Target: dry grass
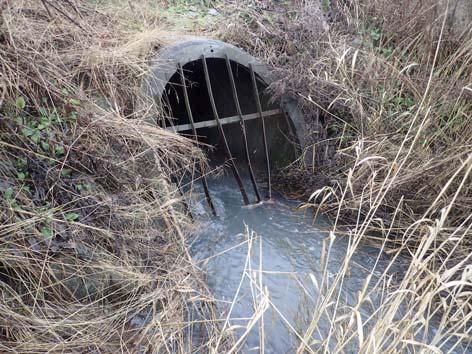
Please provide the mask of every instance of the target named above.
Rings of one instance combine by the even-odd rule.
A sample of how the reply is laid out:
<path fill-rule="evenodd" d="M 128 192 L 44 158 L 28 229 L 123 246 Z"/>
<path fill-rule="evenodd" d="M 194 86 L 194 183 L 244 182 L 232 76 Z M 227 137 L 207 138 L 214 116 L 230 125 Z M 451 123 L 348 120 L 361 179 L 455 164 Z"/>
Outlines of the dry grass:
<path fill-rule="evenodd" d="M 142 90 L 142 81 L 148 71 L 147 62 L 152 49 L 159 44 L 153 28 L 139 33 L 123 29 L 121 22 L 82 1 L 17 1 L 0 3 L 0 94 L 0 203 L 1 207 L 0 286 L 0 352 L 39 353 L 194 352 L 211 342 L 219 330 L 211 320 L 214 316 L 212 302 L 187 252 L 184 236 L 190 221 L 180 206 L 180 196 L 168 181 L 172 173 L 183 173 L 204 157 L 198 149 L 186 139 L 144 123 L 148 118 L 158 116 L 159 112 Z"/>
<path fill-rule="evenodd" d="M 375 216 L 383 220 L 384 226 L 402 233 L 412 223 L 426 214 L 438 217 L 441 210 L 449 205 L 459 186 L 460 178 L 454 175 L 472 151 L 470 91 L 472 39 L 469 31 L 458 37 L 451 35 L 443 15 L 430 6 L 432 2 L 425 2 L 419 16 L 412 16 L 406 2 L 395 7 L 398 11 L 390 13 L 382 1 L 360 1 L 351 3 L 350 7 L 341 6 L 342 2 L 332 2 L 333 20 L 328 31 L 303 19 L 319 17 L 319 10 L 310 16 L 304 14 L 313 2 L 295 4 L 287 10 L 273 9 L 264 12 L 265 6 L 240 12 L 222 37 L 240 44 L 255 54 L 265 57 L 274 67 L 274 75 L 277 80 L 272 87 L 275 94 L 290 92 L 297 96 L 306 113 L 307 121 L 313 126 L 311 151 L 314 157 L 310 162 L 302 158 L 299 165 L 293 165 L 286 175 L 294 177 L 286 188 L 303 189 L 305 196 L 316 203 L 325 198 L 324 211 L 336 216 L 341 201 L 340 222 L 348 225 L 359 220 L 367 220 L 374 200 L 363 197 L 367 189 L 382 196 L 382 202 L 375 211 Z M 450 213 L 447 222 L 448 227 L 458 227 L 471 214 L 472 192 L 466 183 Z M 313 195 L 313 184 L 317 187 L 327 187 L 324 192 Z M 399 204 L 401 211 L 396 223 L 392 223 Z M 405 34 L 406 28 L 402 21 L 408 21 L 409 32 Z M 349 192 L 341 199 L 342 192 L 347 186 Z M 448 186 L 447 190 L 441 193 L 444 186 Z"/>
<path fill-rule="evenodd" d="M 82 1 L 46 2 L 37 1 L 0 2 L 1 19 L 0 54 L 0 142 L 1 236 L 0 259 L 0 347 L 2 352 L 217 352 L 238 351 L 245 336 L 228 346 L 231 329 L 226 318 L 218 328 L 212 301 L 188 255 L 183 237 L 189 221 L 180 206 L 180 197 L 168 181 L 172 173 L 181 173 L 202 159 L 200 151 L 184 139 L 144 123 L 160 114 L 141 90 L 150 52 L 161 43 L 160 14 L 142 11 L 150 2 L 129 2 L 135 12 L 112 1 L 94 6 Z M 329 259 L 330 242 L 335 235 L 348 234 L 350 245 L 343 265 L 333 280 L 326 271 L 312 282 L 317 295 L 307 309 L 309 320 L 301 332 L 292 327 L 301 343 L 298 352 L 435 352 L 465 349 L 470 340 L 471 168 L 471 125 L 470 91 L 472 41 L 468 32 L 460 39 L 451 36 L 441 15 L 426 3 L 412 17 L 411 2 L 402 1 L 389 13 L 388 1 L 331 1 L 330 29 L 318 22 L 320 14 L 314 1 L 294 2 L 288 9 L 260 1 L 226 4 L 232 23 L 225 21 L 224 38 L 248 49 L 274 66 L 274 94 L 289 92 L 298 97 L 313 128 L 313 161 L 308 164 L 302 159 L 287 172 L 286 181 L 303 181 L 307 205 L 329 214 L 334 222 L 331 238 L 327 238 L 325 264 Z M 369 275 L 355 307 L 344 303 L 342 292 L 356 249 L 368 239 L 395 260 L 408 254 L 409 265 L 401 280 L 394 282 L 388 269 Z M 254 287 L 255 317 L 247 325 L 245 333 L 258 326 L 263 337 L 263 312 L 272 305 L 261 280 L 248 262 L 246 272 Z M 361 308 L 375 302 L 375 311 L 367 317 L 361 314 Z M 433 321 L 438 329 L 432 336 L 427 334 Z M 290 187 L 300 192 L 302 186 L 295 183 Z"/>
<path fill-rule="evenodd" d="M 314 1 L 294 2 L 283 8 L 261 1 L 235 5 L 239 10 L 232 9 L 232 22 L 221 31 L 223 38 L 243 47 L 271 64 L 276 82 L 272 87 L 274 94 L 291 93 L 297 97 L 312 128 L 312 160 L 301 159 L 287 170 L 284 188 L 310 200 L 306 206 L 329 215 L 333 221 L 332 236 L 347 234 L 352 245 L 334 281 L 325 275 L 314 284 L 319 295 L 308 311 L 313 316 L 301 338 L 300 352 L 344 352 L 352 350 L 365 353 L 436 352 L 464 351 L 470 341 L 470 292 L 472 191 L 470 187 L 472 163 L 472 112 L 470 101 L 472 70 L 472 33 L 470 28 L 460 34 L 447 26 L 451 23 L 434 1 L 402 1 L 398 2 L 359 0 L 322 2 L 330 7 L 329 29 L 308 19 L 319 18 L 319 8 Z M 407 257 L 410 264 L 400 282 L 393 282 L 387 271 L 379 276 L 374 270 L 366 281 L 365 290 L 358 294 L 358 307 L 347 306 L 342 299 L 342 290 L 352 262 L 352 254 L 365 242 L 376 244 L 381 251 L 391 255 L 393 264 L 398 257 Z M 380 301 L 373 315 L 367 318 L 360 315 L 360 309 L 370 303 L 380 293 Z M 432 336 L 430 325 L 437 322 L 438 331 Z M 325 323 L 329 322 L 329 333 L 320 334 Z M 446 343 L 457 345 L 451 349 Z"/>

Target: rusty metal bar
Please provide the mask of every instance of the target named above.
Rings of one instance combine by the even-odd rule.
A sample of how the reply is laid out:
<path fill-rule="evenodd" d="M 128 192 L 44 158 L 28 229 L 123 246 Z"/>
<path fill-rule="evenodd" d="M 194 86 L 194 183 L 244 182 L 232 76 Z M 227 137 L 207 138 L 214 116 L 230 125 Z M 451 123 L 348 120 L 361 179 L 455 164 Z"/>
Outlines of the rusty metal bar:
<path fill-rule="evenodd" d="M 180 132 L 189 130 L 193 129 L 191 124 L 179 124 L 181 125 L 176 125 L 165 127 L 166 130 L 176 132 Z M 194 125 L 195 129 L 214 127 L 218 125 L 214 119 L 205 121 L 195 122 Z M 240 119 L 238 115 L 233 116 L 221 118 L 219 120 L 222 125 L 240 122 Z M 283 111 L 280 109 L 272 109 L 274 110 L 263 111 L 262 113 L 264 117 L 274 117 L 282 115 Z M 244 121 L 256 119 L 260 119 L 259 113 L 251 113 L 242 116 Z M 174 118 L 170 118 L 168 119 L 178 120 Z"/>
<path fill-rule="evenodd" d="M 182 87 L 184 96 L 184 100 L 188 117 L 191 125 L 193 135 L 193 139 L 198 143 L 198 138 L 197 133 L 194 122 L 188 95 L 187 88 L 185 80 L 185 75 L 181 63 L 177 64 L 179 70 Z M 212 211 L 213 215 L 217 216 L 211 197 L 209 190 L 207 181 L 202 167 L 202 163 L 200 163 L 199 170 L 199 174 L 201 178 L 206 200 Z"/>
<path fill-rule="evenodd" d="M 256 197 L 257 202 L 261 202 L 261 197 L 258 188 L 257 184 L 252 167 L 250 157 L 244 120 L 240 105 L 236 86 L 232 70 L 231 63 L 227 55 L 225 57 L 228 74 L 231 85 L 233 97 L 235 104 L 238 116 L 239 116 L 245 150 L 245 155 L 247 166 L 249 171 L 250 177 L 254 190 Z"/>
<path fill-rule="evenodd" d="M 261 120 L 262 125 L 263 137 L 263 143 L 264 147 L 266 164 L 268 183 L 268 198 L 271 199 L 271 177 L 269 157 L 265 127 L 265 123 L 259 96 L 259 92 L 257 87 L 257 83 L 254 70 L 252 64 L 249 64 L 249 66 L 252 82 L 253 88 L 253 92 L 257 107 L 258 112 Z"/>
<path fill-rule="evenodd" d="M 239 173 L 231 154 L 231 153 L 221 122 L 220 122 L 214 98 L 211 85 L 206 59 L 204 55 L 201 56 L 203 66 L 206 84 L 213 114 L 218 126 L 219 133 L 223 140 L 225 151 L 231 165 L 232 170 L 242 195 L 244 203 L 247 205 L 249 204 L 249 200 Z"/>
<path fill-rule="evenodd" d="M 180 184 L 175 176 L 171 176 L 171 182 L 176 186 L 177 190 L 177 191 L 182 199 L 182 201 L 185 213 L 189 216 L 192 221 L 194 220 L 193 214 L 192 214 L 190 209 L 183 192 L 180 186 Z"/>

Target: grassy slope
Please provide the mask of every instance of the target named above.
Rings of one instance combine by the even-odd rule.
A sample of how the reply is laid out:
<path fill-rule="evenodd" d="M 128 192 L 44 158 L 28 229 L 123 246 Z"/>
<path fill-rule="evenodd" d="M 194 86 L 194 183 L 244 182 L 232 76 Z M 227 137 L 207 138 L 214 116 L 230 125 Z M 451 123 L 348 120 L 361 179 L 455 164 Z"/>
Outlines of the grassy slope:
<path fill-rule="evenodd" d="M 143 347 L 153 351 L 191 351 L 183 342 L 184 309 L 194 294 L 188 275 L 195 275 L 181 240 L 182 219 L 170 206 L 176 199 L 167 186 L 166 177 L 177 168 L 193 163 L 184 156 L 200 156 L 185 141 L 123 117 L 128 116 L 139 118 L 151 113 L 135 79 L 145 73 L 148 50 L 159 45 L 163 30 L 213 32 L 215 23 L 224 23 L 219 36 L 251 51 L 273 65 L 278 80 L 273 92 L 291 92 L 300 99 L 308 118 L 315 123 L 316 166 L 294 166 L 288 175 L 314 184 L 305 192 L 315 206 L 333 215 L 333 235 L 347 233 L 352 241 L 342 269 L 333 281 L 325 275 L 318 281 L 319 296 L 307 311 L 311 318 L 304 332 L 298 332 L 300 352 L 345 351 L 353 346 L 361 352 L 434 352 L 450 337 L 467 343 L 470 330 L 469 276 L 470 238 L 470 108 L 468 102 L 470 37 L 457 42 L 423 29 L 435 20 L 418 17 L 387 10 L 381 1 L 331 9 L 338 22 L 332 22 L 328 35 L 320 31 L 310 2 L 281 8 L 262 2 L 215 3 L 223 17 L 213 17 L 201 2 L 176 2 L 171 7 L 145 0 L 137 2 L 111 1 L 79 3 L 72 21 L 54 9 L 50 18 L 39 2 L 22 2 L 2 7 L 1 63 L 6 83 L 2 88 L 0 185 L 2 189 L 1 267 L 2 287 L 0 334 L 2 351 L 32 352 L 137 351 Z M 357 245 L 367 239 L 380 240 L 381 251 L 388 251 L 394 261 L 400 253 L 409 252 L 411 263 L 401 283 L 392 283 L 388 271 L 366 279 L 366 291 L 358 295 L 358 307 L 346 308 L 339 295 Z M 381 292 L 381 304 L 370 319 L 361 317 L 358 310 Z M 421 335 L 433 317 L 441 323 L 433 341 Z M 330 323 L 330 336 L 320 339 L 315 336 L 321 322 Z M 212 348 L 216 329 L 208 324 L 209 340 L 200 345 Z M 142 320 L 150 310 L 155 315 L 150 323 Z M 211 308 L 203 308 L 203 317 L 212 318 Z M 403 304 L 409 311 L 399 316 Z"/>
<path fill-rule="evenodd" d="M 208 320 L 213 318 L 211 300 L 199 301 L 206 290 L 188 256 L 183 238 L 189 220 L 178 208 L 179 196 L 168 182 L 171 173 L 189 168 L 202 157 L 199 151 L 185 139 L 144 123 L 146 117 L 160 114 L 142 92 L 142 79 L 147 71 L 148 54 L 160 43 L 156 37 L 157 25 L 165 16 L 131 11 L 122 4 L 115 3 L 117 11 L 113 12 L 110 4 L 91 5 L 84 1 L 43 4 L 39 1 L 1 2 L 0 71 L 2 79 L 0 101 L 0 294 L 0 351 L 20 353 L 151 352 L 189 352 L 210 344 L 216 329 L 212 323 L 198 325 L 201 334 L 206 334 L 189 349 L 186 338 L 193 333 L 194 324 L 186 322 L 188 313 L 195 311 Z"/>
<path fill-rule="evenodd" d="M 352 242 L 343 267 L 333 281 L 325 274 L 315 285 L 321 295 L 307 310 L 312 317 L 306 332 L 298 335 L 302 343 L 298 351 L 343 351 L 353 347 L 362 352 L 440 352 L 448 340 L 455 340 L 459 352 L 468 345 L 470 334 L 470 279 L 472 190 L 470 186 L 472 163 L 472 112 L 470 102 L 472 39 L 470 30 L 457 37 L 448 29 L 441 12 L 430 6 L 433 2 L 366 1 L 322 2 L 331 17 L 327 31 L 316 20 L 320 12 L 315 2 L 287 3 L 282 6 L 264 2 L 237 4 L 226 12 L 232 21 L 222 31 L 223 38 L 246 48 L 272 65 L 276 82 L 272 87 L 274 94 L 291 93 L 299 100 L 313 129 L 313 151 L 316 158 L 307 165 L 305 160 L 287 169 L 286 186 L 311 200 L 307 205 L 330 215 L 334 223 L 331 236 L 347 234 Z M 401 282 L 393 282 L 388 270 L 381 274 L 372 270 L 372 276 L 365 281 L 365 292 L 358 294 L 358 307 L 346 307 L 341 294 L 344 279 L 349 276 L 350 260 L 358 245 L 368 240 L 379 246 L 379 250 L 390 255 L 393 263 L 400 256 L 411 260 Z M 358 310 L 380 294 L 381 302 L 372 317 L 364 318 Z M 433 321 L 439 322 L 439 329 L 432 340 L 426 336 L 428 324 Z M 330 336 L 321 338 L 316 334 L 328 320 Z"/>

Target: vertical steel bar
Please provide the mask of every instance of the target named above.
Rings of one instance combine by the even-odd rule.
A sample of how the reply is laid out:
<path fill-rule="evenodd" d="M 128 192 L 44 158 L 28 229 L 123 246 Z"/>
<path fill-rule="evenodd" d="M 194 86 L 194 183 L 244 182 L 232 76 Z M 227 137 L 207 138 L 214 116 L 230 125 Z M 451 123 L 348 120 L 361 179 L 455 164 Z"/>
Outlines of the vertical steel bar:
<path fill-rule="evenodd" d="M 226 56 L 226 64 L 230 82 L 231 84 L 232 92 L 238 116 L 239 116 L 245 150 L 245 156 L 251 180 L 256 196 L 257 203 L 261 201 L 261 197 L 258 188 L 257 184 L 252 167 L 250 157 L 244 120 L 240 105 L 236 86 L 232 70 L 231 63 L 227 55 Z"/>
<path fill-rule="evenodd" d="M 171 110 L 169 113 L 169 117 L 168 121 L 171 128 L 172 126 L 174 133 L 175 131 L 173 118 L 173 113 Z M 171 107 L 171 106 L 167 93 L 165 93 L 164 96 L 163 96 L 166 102 L 165 103 L 167 107 Z M 167 128 L 166 119 L 164 116 L 163 120 L 163 124 L 164 128 Z"/>
<path fill-rule="evenodd" d="M 254 70 L 252 64 L 249 64 L 249 67 L 252 81 L 253 91 L 254 96 L 256 103 L 258 112 L 261 120 L 263 133 L 263 141 L 265 156 L 267 173 L 268 183 L 268 198 L 271 199 L 271 178 L 270 165 L 268 149 L 267 142 L 264 117 L 262 113 L 262 109 L 260 100 L 259 96 L 259 92 L 257 87 L 257 83 Z"/>
<path fill-rule="evenodd" d="M 213 114 L 218 126 L 219 133 L 223 140 L 225 151 L 231 165 L 231 168 L 237 182 L 243 198 L 244 203 L 247 205 L 249 204 L 249 200 L 239 173 L 232 157 L 231 153 L 221 122 L 220 122 L 212 90 L 206 59 L 204 55 L 201 56 L 204 72 L 207 89 Z"/>
<path fill-rule="evenodd" d="M 185 80 L 185 75 L 181 63 L 177 64 L 180 76 L 184 96 L 184 100 L 188 117 L 192 128 L 193 139 L 198 143 L 198 138 L 196 129 L 195 129 L 193 116 L 188 95 L 187 88 Z M 211 209 L 213 214 L 216 216 L 217 215 L 210 195 L 207 181 L 201 163 L 200 164 L 199 169 L 199 173 L 201 178 L 204 191 L 207 202 Z"/>
<path fill-rule="evenodd" d="M 183 192 L 180 186 L 180 184 L 175 176 L 171 176 L 171 181 L 176 187 L 179 194 L 182 199 L 183 204 L 185 213 L 189 215 L 190 218 L 193 222 L 194 218 L 193 215 L 186 200 Z"/>

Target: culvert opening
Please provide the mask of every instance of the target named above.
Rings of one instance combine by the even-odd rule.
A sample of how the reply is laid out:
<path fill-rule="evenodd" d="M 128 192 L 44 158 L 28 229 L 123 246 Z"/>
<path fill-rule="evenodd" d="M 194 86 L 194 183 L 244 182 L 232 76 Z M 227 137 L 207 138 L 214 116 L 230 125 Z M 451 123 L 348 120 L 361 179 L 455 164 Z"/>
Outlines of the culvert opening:
<path fill-rule="evenodd" d="M 182 67 L 184 74 L 189 103 L 199 141 L 213 147 L 207 153 L 212 164 L 221 164 L 227 157 L 225 152 L 224 141 L 215 121 L 204 73 L 203 60 L 197 60 L 186 63 Z M 222 125 L 227 142 L 233 158 L 238 162 L 242 163 L 245 159 L 245 149 L 240 120 L 232 91 L 232 87 L 227 68 L 226 60 L 222 58 L 206 58 L 211 86 L 217 112 Z M 272 100 L 267 90 L 267 85 L 256 73 L 256 79 L 261 107 L 264 116 L 266 139 L 271 169 L 277 169 L 285 166 L 296 158 L 296 137 L 294 133 L 294 128 L 276 101 Z M 234 61 L 230 62 L 242 115 L 243 114 L 249 152 L 254 169 L 259 172 L 265 168 L 264 161 L 265 152 L 263 142 L 262 123 L 260 119 L 249 68 Z M 168 117 L 164 123 L 168 128 L 189 136 L 193 134 L 188 112 L 184 99 L 184 90 L 181 80 L 181 75 L 178 70 L 166 84 L 163 99 Z"/>
<path fill-rule="evenodd" d="M 268 81 L 268 69 L 251 56 L 235 46 L 220 41 L 205 39 L 191 38 L 162 48 L 156 57 L 148 86 L 150 93 L 167 111 L 167 117 L 159 122 L 164 128 L 192 138 L 211 147 L 208 151 L 210 163 L 217 166 L 226 166 L 230 168 L 240 190 L 245 205 L 271 198 L 271 177 L 274 171 L 286 166 L 295 160 L 306 145 L 304 132 L 306 131 L 302 116 L 295 102 L 284 96 L 279 103 L 272 99 L 267 91 Z M 206 180 L 206 175 L 201 166 L 197 166 L 188 185 L 193 186 L 193 180 L 197 179 L 202 182 L 207 201 L 214 214 L 216 214 Z M 174 177 L 180 180 L 186 176 Z"/>

